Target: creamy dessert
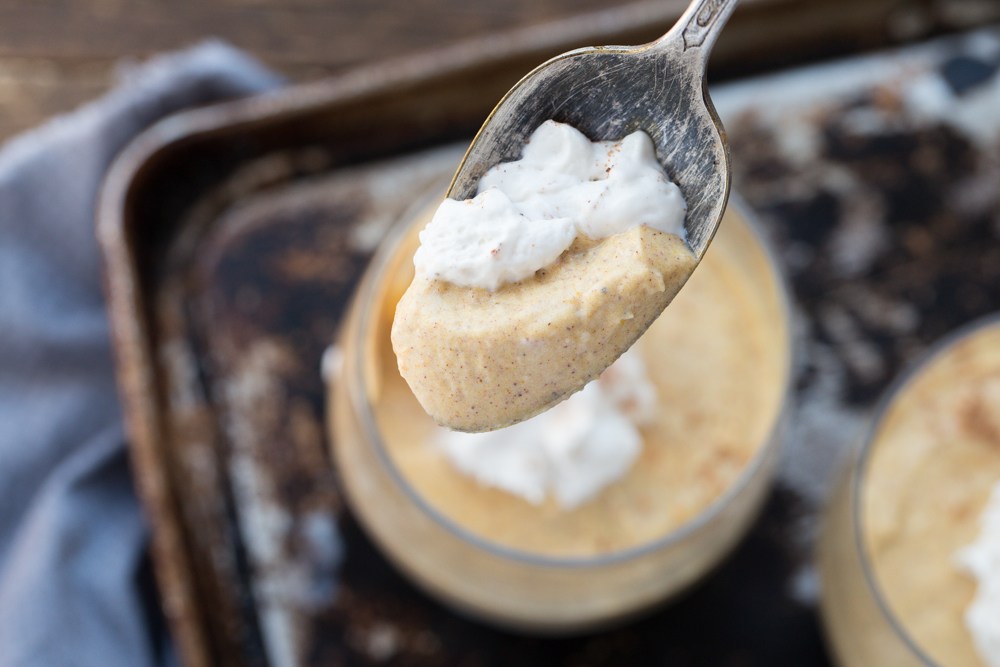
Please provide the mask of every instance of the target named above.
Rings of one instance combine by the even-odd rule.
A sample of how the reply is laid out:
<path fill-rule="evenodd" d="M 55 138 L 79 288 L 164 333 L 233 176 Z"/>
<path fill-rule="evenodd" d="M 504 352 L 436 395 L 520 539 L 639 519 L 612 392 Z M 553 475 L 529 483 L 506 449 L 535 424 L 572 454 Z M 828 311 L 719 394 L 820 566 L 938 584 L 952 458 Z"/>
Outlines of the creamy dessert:
<path fill-rule="evenodd" d="M 492 542 L 531 553 L 558 556 L 589 556 L 632 548 L 669 534 L 708 508 L 733 485 L 767 441 L 782 401 L 787 347 L 778 322 L 734 256 L 740 251 L 722 238 L 716 241 L 685 289 L 628 353 L 585 390 L 545 413 L 513 427 L 483 434 L 447 433 L 428 418 L 396 368 L 385 322 L 390 319 L 400 281 L 388 285 L 379 298 L 385 303 L 385 320 L 367 335 L 379 341 L 378 395 L 371 405 L 390 458 L 418 495 L 457 525 Z"/>
<path fill-rule="evenodd" d="M 1000 496 L 996 486 L 1000 483 L 1000 325 L 994 325 L 960 341 L 932 360 L 895 398 L 875 435 L 861 490 L 861 523 L 863 539 L 877 585 L 895 617 L 914 642 L 939 665 L 976 667 L 1000 665 L 1000 522 Z"/>
<path fill-rule="evenodd" d="M 590 500 L 604 488 L 626 474 L 638 457 L 643 447 L 643 436 L 639 428 L 654 423 L 659 401 L 658 392 L 648 376 L 645 361 L 637 348 L 633 347 L 581 391 L 546 412 L 508 428 L 482 433 L 466 433 L 441 429 L 432 438 L 431 445 L 441 451 L 456 470 L 473 478 L 482 485 L 503 490 L 536 505 L 542 505 L 550 497 L 559 508 L 570 510 Z"/>
<path fill-rule="evenodd" d="M 925 362 L 889 399 L 862 448 L 858 450 L 829 505 L 821 541 L 820 562 L 823 585 L 822 608 L 825 627 L 841 667 L 867 667 L 874 665 L 973 667 L 1000 667 L 1000 319 L 973 328 Z"/>
<path fill-rule="evenodd" d="M 787 387 L 789 363 L 789 327 L 783 289 L 770 258 L 737 207 L 731 206 L 705 259 L 686 290 L 635 346 L 600 379 L 555 409 L 512 428 L 483 434 L 447 433 L 426 414 L 399 372 L 389 336 L 397 303 L 413 280 L 417 235 L 429 217 L 409 221 L 405 232 L 394 232 L 374 259 L 348 312 L 337 354 L 329 356 L 331 440 L 346 497 L 362 526 L 393 562 L 428 592 L 454 606 L 496 623 L 534 631 L 579 631 L 630 615 L 681 592 L 712 569 L 745 533 L 768 493 L 776 459 L 776 432 Z"/>
<path fill-rule="evenodd" d="M 440 424 L 461 431 L 489 431 L 532 417 L 583 387 L 628 349 L 672 300 L 698 263 L 683 239 L 684 203 L 678 188 L 667 180 L 648 136 L 638 131 L 617 142 L 592 142 L 570 126 L 547 121 L 532 135 L 519 161 L 497 165 L 481 178 L 476 197 L 462 202 L 445 200 L 420 236 L 420 246 L 414 255 L 415 278 L 397 306 L 391 334 L 400 372 L 427 413 Z"/>
<path fill-rule="evenodd" d="M 979 653 L 989 667 L 1000 667 L 1000 479 L 994 484 L 991 496 L 981 518 L 980 534 L 976 541 L 962 550 L 958 555 L 958 560 L 963 569 L 976 580 L 977 592 L 965 613 L 965 621 Z"/>

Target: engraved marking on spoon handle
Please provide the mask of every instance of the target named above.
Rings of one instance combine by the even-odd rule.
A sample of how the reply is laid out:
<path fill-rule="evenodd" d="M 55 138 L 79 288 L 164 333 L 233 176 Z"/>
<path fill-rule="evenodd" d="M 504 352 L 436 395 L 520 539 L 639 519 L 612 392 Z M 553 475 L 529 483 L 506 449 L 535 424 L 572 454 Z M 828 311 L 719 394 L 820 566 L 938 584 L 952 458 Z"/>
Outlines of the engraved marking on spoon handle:
<path fill-rule="evenodd" d="M 738 3 L 738 0 L 701 0 L 698 7 L 691 15 L 688 23 L 683 30 L 684 51 L 697 47 L 705 46 L 706 55 L 713 45 L 719 33 Z"/>

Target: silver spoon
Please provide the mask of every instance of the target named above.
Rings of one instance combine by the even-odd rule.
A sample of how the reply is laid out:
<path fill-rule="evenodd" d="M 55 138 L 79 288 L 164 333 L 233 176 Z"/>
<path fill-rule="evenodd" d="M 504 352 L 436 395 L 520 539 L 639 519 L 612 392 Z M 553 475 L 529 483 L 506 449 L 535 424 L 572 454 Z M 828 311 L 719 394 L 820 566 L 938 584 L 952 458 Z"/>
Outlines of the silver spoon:
<path fill-rule="evenodd" d="M 528 137 L 543 121 L 554 120 L 572 125 L 593 140 L 618 140 L 638 129 L 651 136 L 660 161 L 672 181 L 678 185 L 688 205 L 685 224 L 689 246 L 698 259 L 703 256 L 721 221 L 730 190 L 730 164 L 726 135 L 709 96 L 705 80 L 707 59 L 720 32 L 739 0 L 694 0 L 673 28 L 658 40 L 642 46 L 613 46 L 584 48 L 561 54 L 536 68 L 517 83 L 496 106 L 474 139 L 454 177 L 446 196 L 460 200 L 473 197 L 482 174 L 497 164 L 518 159 Z"/>
<path fill-rule="evenodd" d="M 448 197 L 459 200 L 474 198 L 481 176 L 496 164 L 520 159 L 524 144 L 537 127 L 547 120 L 568 123 L 593 140 L 619 140 L 638 129 L 649 135 L 667 175 L 679 187 L 687 205 L 685 224 L 687 242 L 696 260 L 700 260 L 716 232 L 726 206 L 730 187 L 728 145 L 705 86 L 706 61 L 720 31 L 738 0 L 695 0 L 668 34 L 644 46 L 584 48 L 558 56 L 526 75 L 497 105 L 473 141 L 449 188 Z M 605 316 L 596 320 L 594 331 L 578 323 L 551 323 L 527 345 L 515 312 L 508 320 L 490 310 L 490 299 L 470 307 L 464 292 L 438 292 L 416 281 L 398 303 L 392 334 L 400 370 L 423 407 L 440 424 L 459 431 L 494 430 L 526 419 L 559 402 L 597 376 L 641 336 L 687 278 L 690 262 L 680 274 L 671 274 L 671 284 L 661 289 L 609 294 Z M 474 336 L 464 336 L 463 318 L 472 312 L 488 313 L 500 319 Z M 456 298 L 455 308 L 426 306 Z M 620 310 L 631 299 L 649 299 L 629 304 L 635 308 Z M 625 281 L 628 290 L 642 283 Z M 603 297 L 592 295 L 598 305 Z"/>

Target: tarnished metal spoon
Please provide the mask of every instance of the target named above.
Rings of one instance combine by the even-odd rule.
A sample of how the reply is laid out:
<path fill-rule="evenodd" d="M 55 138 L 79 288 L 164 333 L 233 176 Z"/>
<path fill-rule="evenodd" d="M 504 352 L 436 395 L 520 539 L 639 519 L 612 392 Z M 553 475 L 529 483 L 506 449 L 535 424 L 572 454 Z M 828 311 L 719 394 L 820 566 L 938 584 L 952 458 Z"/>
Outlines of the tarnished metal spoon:
<path fill-rule="evenodd" d="M 473 141 L 455 175 L 447 196 L 459 200 L 474 197 L 479 179 L 490 168 L 499 163 L 518 159 L 529 136 L 542 122 L 550 119 L 572 125 L 593 140 L 618 140 L 638 129 L 652 137 L 658 157 L 671 180 L 678 185 L 688 206 L 685 224 L 689 246 L 700 260 L 721 221 L 730 190 L 729 154 L 725 133 L 708 94 L 705 78 L 707 58 L 722 28 L 739 0 L 694 0 L 670 32 L 653 42 L 639 46 L 611 46 L 582 48 L 557 56 L 533 70 L 510 90 L 491 113 Z"/>
<path fill-rule="evenodd" d="M 426 281 L 416 281 L 398 303 L 391 336 L 401 372 L 425 410 L 440 424 L 460 431 L 485 431 L 512 425 L 551 407 L 599 375 L 639 338 L 673 298 L 707 249 L 723 216 L 731 184 L 727 142 L 704 81 L 708 53 L 738 0 L 695 0 L 672 30 L 656 41 L 643 46 L 586 48 L 560 55 L 530 72 L 500 101 L 473 141 L 449 188 L 448 197 L 459 200 L 474 198 L 481 176 L 496 164 L 520 159 L 524 144 L 537 127 L 548 119 L 569 124 L 595 140 L 619 140 L 638 129 L 650 136 L 667 175 L 679 187 L 687 205 L 685 235 L 694 257 L 679 257 L 678 265 L 665 267 L 659 290 L 645 268 L 617 274 L 615 264 L 594 265 L 614 275 L 611 285 L 587 292 L 579 280 L 554 285 L 569 291 L 550 321 L 540 325 L 533 307 L 546 301 L 535 294 L 533 303 L 516 303 L 521 288 L 515 288 L 513 301 L 487 298 L 461 290 L 439 290 Z M 565 322 L 571 301 L 578 298 L 587 300 L 573 312 L 578 320 Z M 474 319 L 490 321 L 489 327 L 468 327 Z M 644 256 L 640 250 L 629 249 L 630 256 Z M 594 286 L 604 275 L 592 275 Z"/>

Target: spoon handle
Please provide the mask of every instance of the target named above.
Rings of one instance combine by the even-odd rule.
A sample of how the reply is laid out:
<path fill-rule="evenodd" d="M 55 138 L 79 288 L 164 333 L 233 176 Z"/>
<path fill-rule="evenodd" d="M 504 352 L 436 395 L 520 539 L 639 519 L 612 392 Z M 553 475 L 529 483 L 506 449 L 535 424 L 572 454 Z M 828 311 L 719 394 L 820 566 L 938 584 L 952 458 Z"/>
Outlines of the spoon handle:
<path fill-rule="evenodd" d="M 739 0 L 694 0 L 682 16 L 673 30 L 665 36 L 664 40 L 677 41 L 682 53 L 687 56 L 695 58 L 703 68 L 707 62 L 708 57 L 722 29 L 737 6 Z M 679 29 L 680 35 L 676 35 Z"/>

